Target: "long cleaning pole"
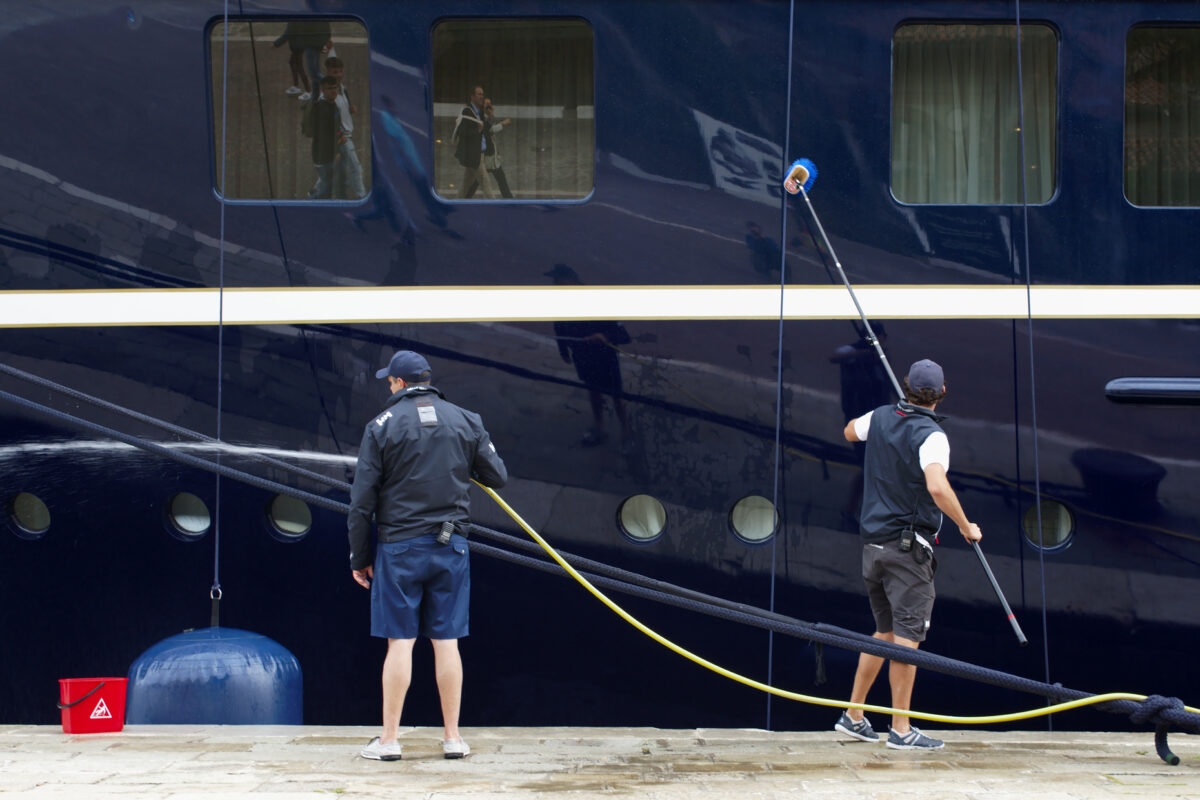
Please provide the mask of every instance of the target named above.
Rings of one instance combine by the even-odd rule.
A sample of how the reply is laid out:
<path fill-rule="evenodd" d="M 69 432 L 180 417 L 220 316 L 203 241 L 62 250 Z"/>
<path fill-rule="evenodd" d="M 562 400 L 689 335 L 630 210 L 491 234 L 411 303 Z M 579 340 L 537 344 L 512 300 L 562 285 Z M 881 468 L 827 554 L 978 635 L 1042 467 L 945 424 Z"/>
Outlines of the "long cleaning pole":
<path fill-rule="evenodd" d="M 816 169 L 812 162 L 802 159 L 792 164 L 784 188 L 791 193 L 801 194 L 823 242 L 853 302 L 867 333 L 867 339 L 874 348 L 884 367 L 900 400 L 904 400 L 905 396 L 885 354 L 863 310 L 809 197 L 807 190 L 816 178 Z M 1018 623 L 977 541 L 971 541 L 973 548 L 1021 646 L 1027 645 L 1028 641 Z"/>

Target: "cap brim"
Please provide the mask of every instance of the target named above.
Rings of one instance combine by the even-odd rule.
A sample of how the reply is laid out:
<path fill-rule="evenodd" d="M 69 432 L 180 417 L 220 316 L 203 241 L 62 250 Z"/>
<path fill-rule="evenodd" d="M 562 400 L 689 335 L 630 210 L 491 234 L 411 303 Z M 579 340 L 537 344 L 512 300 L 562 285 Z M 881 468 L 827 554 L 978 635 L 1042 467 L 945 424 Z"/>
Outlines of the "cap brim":
<path fill-rule="evenodd" d="M 390 367 L 384 367 L 375 373 L 377 379 L 382 379 L 388 376 Z"/>

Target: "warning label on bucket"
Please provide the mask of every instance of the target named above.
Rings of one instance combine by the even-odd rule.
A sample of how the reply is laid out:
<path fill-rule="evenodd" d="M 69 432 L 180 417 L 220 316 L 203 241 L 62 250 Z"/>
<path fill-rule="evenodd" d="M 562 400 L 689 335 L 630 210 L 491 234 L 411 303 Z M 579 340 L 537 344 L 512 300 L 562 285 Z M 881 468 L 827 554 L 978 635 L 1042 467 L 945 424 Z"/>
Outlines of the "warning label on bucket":
<path fill-rule="evenodd" d="M 111 719 L 112 715 L 108 707 L 103 698 L 101 698 L 93 710 L 90 716 L 91 719 Z"/>

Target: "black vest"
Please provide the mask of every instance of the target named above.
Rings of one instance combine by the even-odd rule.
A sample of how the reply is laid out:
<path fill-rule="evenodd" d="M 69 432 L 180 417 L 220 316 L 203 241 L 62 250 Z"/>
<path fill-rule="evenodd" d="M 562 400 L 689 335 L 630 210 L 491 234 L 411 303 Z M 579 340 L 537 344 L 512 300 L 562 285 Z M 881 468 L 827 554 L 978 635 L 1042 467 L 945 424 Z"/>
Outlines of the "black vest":
<path fill-rule="evenodd" d="M 905 404 L 881 406 L 872 413 L 866 444 L 864 468 L 864 493 L 860 519 L 860 532 L 865 543 L 881 543 L 896 539 L 905 528 L 911 525 L 918 532 L 930 536 L 941 527 L 941 514 L 926 487 L 925 476 L 919 462 L 919 448 L 930 434 L 943 431 L 937 422 L 943 418 L 926 409 Z"/>

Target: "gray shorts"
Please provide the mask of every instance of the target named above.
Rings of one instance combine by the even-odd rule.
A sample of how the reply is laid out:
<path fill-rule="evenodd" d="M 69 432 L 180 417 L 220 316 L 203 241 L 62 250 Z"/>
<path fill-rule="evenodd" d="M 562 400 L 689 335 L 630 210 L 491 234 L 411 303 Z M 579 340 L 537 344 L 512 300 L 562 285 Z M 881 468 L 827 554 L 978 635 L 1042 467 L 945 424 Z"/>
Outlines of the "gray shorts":
<path fill-rule="evenodd" d="M 863 551 L 863 576 L 876 626 L 876 632 L 894 634 L 916 642 L 924 641 L 930 622 L 935 596 L 933 579 L 937 561 L 932 555 L 923 563 L 918 563 L 911 552 L 900 552 L 898 539 L 881 545 L 865 544 Z M 922 546 L 914 542 L 914 549 Z"/>

